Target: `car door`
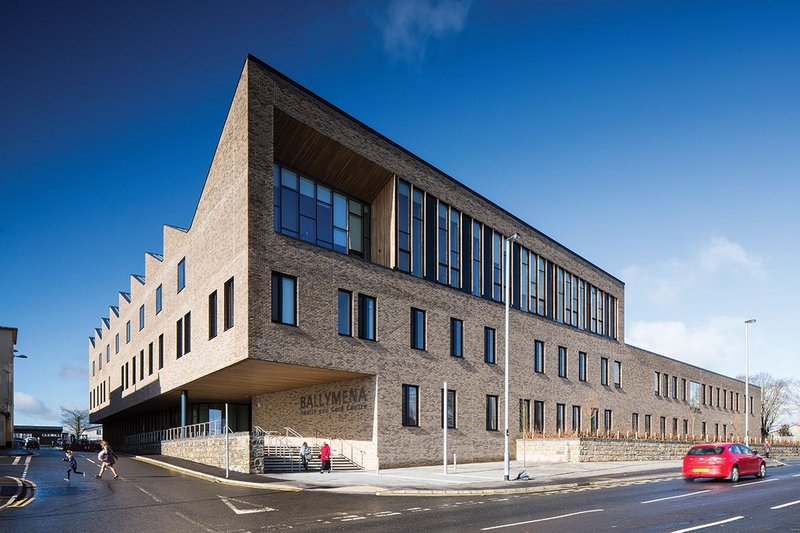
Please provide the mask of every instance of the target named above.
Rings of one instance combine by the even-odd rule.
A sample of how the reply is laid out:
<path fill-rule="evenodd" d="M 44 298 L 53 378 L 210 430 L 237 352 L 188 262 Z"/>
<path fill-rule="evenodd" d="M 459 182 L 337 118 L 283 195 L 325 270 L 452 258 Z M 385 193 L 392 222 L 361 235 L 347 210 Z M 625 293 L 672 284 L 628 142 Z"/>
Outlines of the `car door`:
<path fill-rule="evenodd" d="M 759 458 L 755 455 L 754 455 L 752 450 L 746 446 L 740 444 L 740 448 L 743 455 L 743 461 L 746 461 L 748 470 L 746 471 L 750 474 L 757 474 L 759 469 Z"/>

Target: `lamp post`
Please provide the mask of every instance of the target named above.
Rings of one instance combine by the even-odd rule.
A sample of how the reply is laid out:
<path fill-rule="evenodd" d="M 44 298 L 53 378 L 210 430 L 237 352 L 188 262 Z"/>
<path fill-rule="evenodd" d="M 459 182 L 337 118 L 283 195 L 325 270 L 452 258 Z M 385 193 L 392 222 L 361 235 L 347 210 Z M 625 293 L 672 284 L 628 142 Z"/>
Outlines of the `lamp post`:
<path fill-rule="evenodd" d="M 749 319 L 744 322 L 745 326 L 745 352 L 746 358 L 745 381 L 745 445 L 749 447 L 749 422 L 750 410 L 749 387 L 749 350 L 748 333 L 749 325 L 755 323 L 757 319 Z"/>
<path fill-rule="evenodd" d="M 504 239 L 505 249 L 505 264 L 504 273 L 505 289 L 504 293 L 505 303 L 505 325 L 504 348 L 505 355 L 504 362 L 504 469 L 504 480 L 508 482 L 510 477 L 509 472 L 510 468 L 509 461 L 509 318 L 510 296 L 510 243 L 518 238 L 518 234 L 515 233 L 509 237 Z"/>

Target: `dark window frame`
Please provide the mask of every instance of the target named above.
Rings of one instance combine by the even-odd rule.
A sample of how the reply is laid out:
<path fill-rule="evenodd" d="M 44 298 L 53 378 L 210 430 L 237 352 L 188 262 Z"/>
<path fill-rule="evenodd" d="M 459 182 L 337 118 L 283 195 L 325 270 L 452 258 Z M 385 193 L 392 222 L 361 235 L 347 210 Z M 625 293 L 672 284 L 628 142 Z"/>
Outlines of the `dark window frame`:
<path fill-rule="evenodd" d="M 234 327 L 235 323 L 235 286 L 234 277 L 232 277 L 226 281 L 223 287 L 223 331 L 226 331 Z"/>
<path fill-rule="evenodd" d="M 344 289 L 337 289 L 337 331 L 338 335 L 342 336 L 353 337 L 353 315 L 352 292 Z M 342 319 L 342 304 L 346 301 L 346 311 L 346 330 L 343 330 L 344 323 Z M 342 300 L 344 296 L 346 300 Z"/>
<path fill-rule="evenodd" d="M 215 290 L 209 295 L 208 302 L 208 339 L 211 340 L 217 337 L 218 333 L 217 320 L 218 322 L 218 315 L 217 311 L 218 305 L 218 300 L 217 291 Z"/>
<path fill-rule="evenodd" d="M 377 341 L 377 300 L 375 297 L 359 293 L 358 298 L 358 337 L 364 340 L 373 341 Z M 371 332 L 369 327 L 371 323 Z"/>
<path fill-rule="evenodd" d="M 427 340 L 426 329 L 426 311 L 424 310 L 412 307 L 410 313 L 410 347 L 415 350 L 426 351 Z M 421 317 L 421 321 L 416 320 Z M 418 328 L 422 328 L 419 331 Z"/>
<path fill-rule="evenodd" d="M 495 432 L 499 430 L 498 420 L 499 404 L 499 395 L 486 395 L 486 430 Z"/>
<path fill-rule="evenodd" d="M 271 317 L 273 323 L 294 326 L 298 326 L 298 313 L 299 301 L 298 294 L 299 286 L 297 277 L 272 270 L 271 279 L 272 296 L 271 301 Z M 284 301 L 289 295 L 293 300 L 293 317 L 285 317 L 283 313 Z M 293 290 L 291 295 L 285 294 L 284 285 L 285 281 L 291 281 L 293 285 Z"/>
<path fill-rule="evenodd" d="M 463 320 L 451 317 L 450 322 L 450 355 L 454 357 L 461 358 L 463 357 Z"/>
<path fill-rule="evenodd" d="M 416 385 L 402 384 L 402 426 L 407 427 L 419 427 L 419 386 Z M 413 414 L 411 411 L 411 391 L 413 391 Z"/>
<path fill-rule="evenodd" d="M 496 364 L 497 357 L 496 356 L 496 331 L 494 328 L 488 327 L 484 327 L 484 362 L 488 364 Z"/>

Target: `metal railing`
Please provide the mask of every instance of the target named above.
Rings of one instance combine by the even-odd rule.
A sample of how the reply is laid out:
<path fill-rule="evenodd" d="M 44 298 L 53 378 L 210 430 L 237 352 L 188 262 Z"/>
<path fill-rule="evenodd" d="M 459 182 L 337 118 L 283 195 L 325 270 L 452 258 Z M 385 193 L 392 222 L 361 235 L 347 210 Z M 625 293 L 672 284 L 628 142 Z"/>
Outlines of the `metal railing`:
<path fill-rule="evenodd" d="M 126 449 L 131 448 L 146 448 L 158 445 L 162 442 L 167 441 L 186 439 L 211 436 L 224 434 L 225 428 L 225 420 L 216 420 L 208 422 L 159 430 L 126 436 L 124 443 Z"/>

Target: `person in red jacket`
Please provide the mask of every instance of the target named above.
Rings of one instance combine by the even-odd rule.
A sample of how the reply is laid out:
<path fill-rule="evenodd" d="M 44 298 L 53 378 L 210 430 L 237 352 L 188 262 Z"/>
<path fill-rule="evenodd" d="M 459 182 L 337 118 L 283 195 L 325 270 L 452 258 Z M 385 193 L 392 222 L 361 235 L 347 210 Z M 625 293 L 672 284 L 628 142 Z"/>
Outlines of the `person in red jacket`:
<path fill-rule="evenodd" d="M 327 443 L 323 443 L 323 444 L 320 448 L 320 454 L 321 468 L 320 473 L 324 473 L 326 470 L 331 474 L 331 459 L 330 454 L 331 452 L 330 447 Z"/>

